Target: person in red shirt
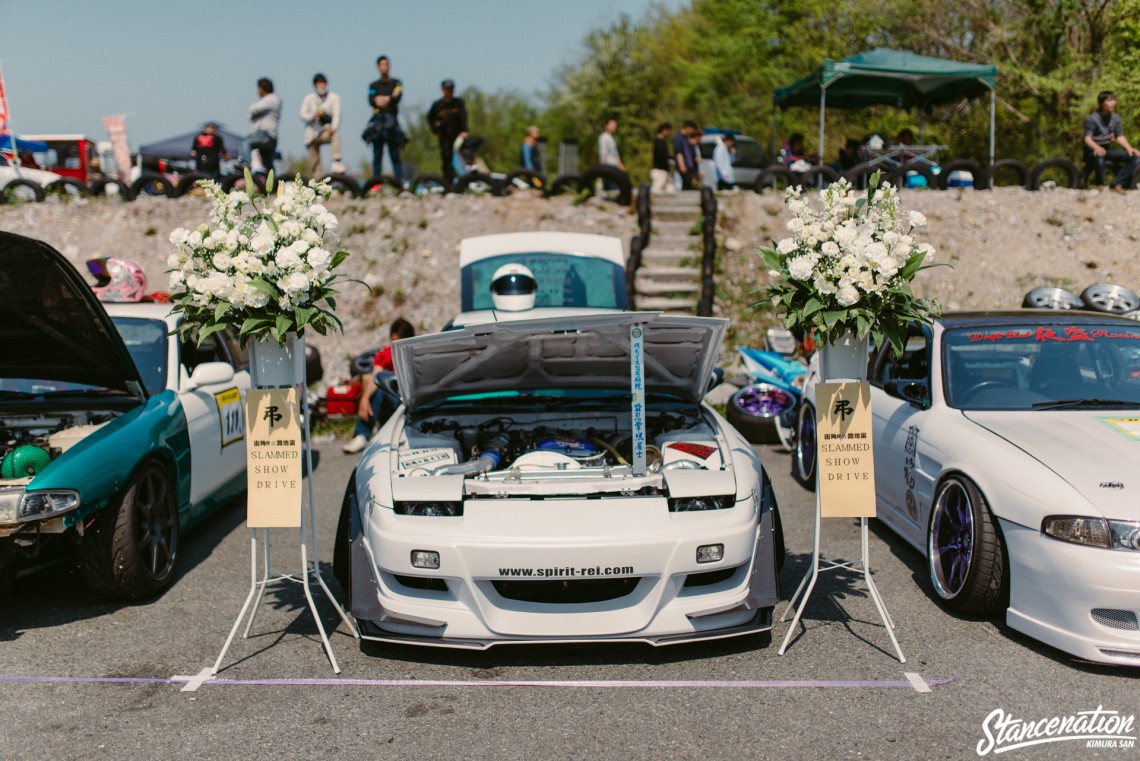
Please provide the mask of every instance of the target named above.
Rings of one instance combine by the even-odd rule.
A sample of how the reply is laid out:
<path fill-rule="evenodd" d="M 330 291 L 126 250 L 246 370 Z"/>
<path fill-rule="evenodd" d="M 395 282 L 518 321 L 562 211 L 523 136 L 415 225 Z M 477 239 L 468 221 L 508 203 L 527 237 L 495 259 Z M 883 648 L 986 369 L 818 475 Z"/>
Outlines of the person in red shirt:
<path fill-rule="evenodd" d="M 375 356 L 373 371 L 364 377 L 362 395 L 358 409 L 358 418 L 354 432 L 354 437 L 341 448 L 347 454 L 354 454 L 363 450 L 371 437 L 374 425 L 378 423 L 382 424 L 399 406 L 399 398 L 391 391 L 390 380 L 394 375 L 391 344 L 379 350 Z M 399 316 L 392 324 L 390 330 L 390 342 L 415 336 L 415 330 L 411 323 Z"/>

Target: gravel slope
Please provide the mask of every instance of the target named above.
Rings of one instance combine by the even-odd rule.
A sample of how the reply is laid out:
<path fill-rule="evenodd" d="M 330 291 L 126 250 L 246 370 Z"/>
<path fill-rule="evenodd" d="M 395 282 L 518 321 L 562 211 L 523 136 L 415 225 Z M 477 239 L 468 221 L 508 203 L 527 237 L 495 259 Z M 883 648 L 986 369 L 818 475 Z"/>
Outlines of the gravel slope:
<path fill-rule="evenodd" d="M 952 266 L 927 270 L 915 281 L 918 292 L 940 299 L 947 309 L 1017 308 L 1026 290 L 1039 285 L 1055 285 L 1079 292 L 1091 283 L 1110 282 L 1140 290 L 1140 191 L 1124 194 L 1058 189 L 1035 192 L 1006 188 L 989 191 L 903 191 L 902 207 L 922 211 L 929 220 L 921 238 L 937 247 L 935 262 Z M 438 330 L 458 309 L 458 242 L 466 236 L 524 230 L 565 230 L 622 236 L 626 246 L 637 228 L 633 210 L 595 199 L 577 205 L 567 196 L 550 199 L 519 193 L 509 198 L 459 196 L 332 200 L 328 206 L 340 217 L 342 244 L 353 253 L 345 265 L 346 273 L 373 286 L 372 296 L 361 285 L 346 285 L 340 300 L 345 335 L 313 339 L 324 355 L 327 380 L 334 380 L 347 368 L 342 359 L 386 341 L 388 324 L 399 315 L 409 318 L 420 331 Z M 0 229 L 40 238 L 57 248 L 83 272 L 86 258 L 118 255 L 142 263 L 154 289 L 164 289 L 169 232 L 177 226 L 195 226 L 207 218 L 207 205 L 202 198 L 143 198 L 131 204 L 96 200 L 0 206 Z M 749 309 L 753 291 L 766 280 L 766 269 L 754 252 L 755 245 L 783 237 L 788 216 L 777 193 L 736 192 L 720 194 L 721 259 L 718 269 L 717 312 L 733 321 L 725 346 L 756 345 L 772 316 Z"/>

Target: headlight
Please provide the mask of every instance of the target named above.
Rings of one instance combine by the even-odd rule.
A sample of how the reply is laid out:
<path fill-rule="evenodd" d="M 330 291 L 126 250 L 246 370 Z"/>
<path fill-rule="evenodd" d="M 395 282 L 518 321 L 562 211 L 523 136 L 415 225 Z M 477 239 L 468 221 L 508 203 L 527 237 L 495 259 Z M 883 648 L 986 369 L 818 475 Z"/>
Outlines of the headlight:
<path fill-rule="evenodd" d="M 1140 551 L 1140 522 L 1120 521 L 1094 517 L 1070 516 L 1048 516 L 1042 523 L 1042 532 L 1055 539 L 1072 543 L 1110 549 Z"/>
<path fill-rule="evenodd" d="M 76 508 L 80 503 L 79 494 L 73 491 L 65 490 L 26 491 L 19 507 L 19 520 L 39 519 L 66 512 Z"/>
<path fill-rule="evenodd" d="M 719 495 L 715 496 L 689 497 L 683 498 L 669 498 L 668 503 L 668 508 L 670 512 L 702 511 L 723 509 L 732 507 L 735 503 L 735 497 L 731 495 Z"/>
<path fill-rule="evenodd" d="M 19 506 L 24 492 L 22 488 L 0 490 L 0 524 L 13 523 L 17 522 Z"/>
<path fill-rule="evenodd" d="M 462 501 L 456 502 L 423 501 L 425 502 L 396 502 L 394 506 L 394 512 L 399 515 L 434 517 L 454 517 L 463 515 L 463 505 Z"/>

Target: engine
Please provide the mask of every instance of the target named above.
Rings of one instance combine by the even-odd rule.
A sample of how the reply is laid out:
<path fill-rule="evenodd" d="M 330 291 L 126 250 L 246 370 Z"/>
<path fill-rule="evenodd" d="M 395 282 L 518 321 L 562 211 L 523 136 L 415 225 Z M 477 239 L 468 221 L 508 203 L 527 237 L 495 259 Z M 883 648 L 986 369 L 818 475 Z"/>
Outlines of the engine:
<path fill-rule="evenodd" d="M 409 475 L 476 475 L 507 470 L 514 474 L 537 471 L 570 471 L 591 468 L 610 468 L 629 465 L 632 459 L 632 435 L 620 426 L 616 418 L 600 419 L 581 427 L 565 427 L 498 417 L 473 425 L 465 425 L 458 420 L 436 419 L 407 430 L 409 449 L 401 448 L 399 469 Z M 649 471 L 678 467 L 710 467 L 704 462 L 718 449 L 712 431 L 703 423 L 688 420 L 682 415 L 659 414 L 648 418 L 646 458 Z"/>
<path fill-rule="evenodd" d="M 21 479 L 32 478 L 44 469 L 56 458 L 72 446 L 112 419 L 114 413 L 78 412 L 69 414 L 47 415 L 17 415 L 0 418 L 0 479 Z"/>

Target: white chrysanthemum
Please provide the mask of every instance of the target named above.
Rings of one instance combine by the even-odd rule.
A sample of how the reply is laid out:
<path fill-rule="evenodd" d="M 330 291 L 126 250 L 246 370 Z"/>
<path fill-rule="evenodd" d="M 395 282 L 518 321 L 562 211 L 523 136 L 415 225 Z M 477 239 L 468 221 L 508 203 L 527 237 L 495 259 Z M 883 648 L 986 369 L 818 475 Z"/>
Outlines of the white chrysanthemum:
<path fill-rule="evenodd" d="M 171 253 L 167 258 L 167 266 L 171 268 L 178 267 L 183 261 L 183 257 L 178 254 Z"/>
<path fill-rule="evenodd" d="M 917 227 L 925 226 L 927 222 L 925 215 L 918 211 L 910 210 L 909 213 L 909 221 L 912 226 Z"/>
<path fill-rule="evenodd" d="M 170 242 L 176 246 L 180 246 L 186 243 L 189 233 L 189 231 L 184 228 L 177 228 L 172 231 L 169 237 Z"/>
<path fill-rule="evenodd" d="M 805 227 L 803 220 L 798 218 L 794 218 L 788 222 L 786 226 L 789 231 L 795 233 L 799 233 Z"/>
<path fill-rule="evenodd" d="M 793 279 L 800 280 L 806 280 L 811 277 L 813 268 L 811 260 L 805 256 L 797 256 L 788 260 L 788 270 L 789 274 Z"/>
<path fill-rule="evenodd" d="M 784 238 L 778 242 L 776 248 L 777 252 L 783 255 L 787 255 L 796 250 L 797 244 L 794 238 Z"/>
<path fill-rule="evenodd" d="M 835 241 L 828 240 L 823 243 L 822 247 L 822 253 L 829 256 L 834 256 L 839 254 L 840 250 L 839 246 Z"/>
<path fill-rule="evenodd" d="M 323 268 L 327 266 L 331 260 L 332 254 L 327 250 L 319 247 L 311 249 L 308 253 L 307 258 L 309 265 L 315 269 L 319 268 Z"/>
<path fill-rule="evenodd" d="M 189 233 L 186 240 L 186 245 L 195 248 L 199 247 L 202 243 L 202 234 L 196 230 Z"/>
<path fill-rule="evenodd" d="M 268 224 L 264 222 L 262 222 L 250 240 L 249 245 L 252 250 L 260 256 L 265 256 L 271 252 L 275 241 L 273 233 Z"/>
<path fill-rule="evenodd" d="M 842 306 L 851 306 L 857 303 L 860 297 L 857 289 L 850 283 L 844 283 L 837 288 L 836 295 L 836 300 Z"/>
<path fill-rule="evenodd" d="M 293 249 L 289 247 L 278 252 L 274 258 L 276 265 L 281 268 L 290 270 L 299 267 L 301 263 L 301 259 Z"/>
<path fill-rule="evenodd" d="M 233 257 L 227 253 L 223 252 L 220 252 L 213 257 L 213 264 L 215 268 L 221 271 L 225 271 L 231 268 L 233 264 Z"/>
<path fill-rule="evenodd" d="M 185 284 L 185 275 L 180 271 L 175 271 L 170 274 L 168 287 L 171 292 L 180 292 Z"/>

